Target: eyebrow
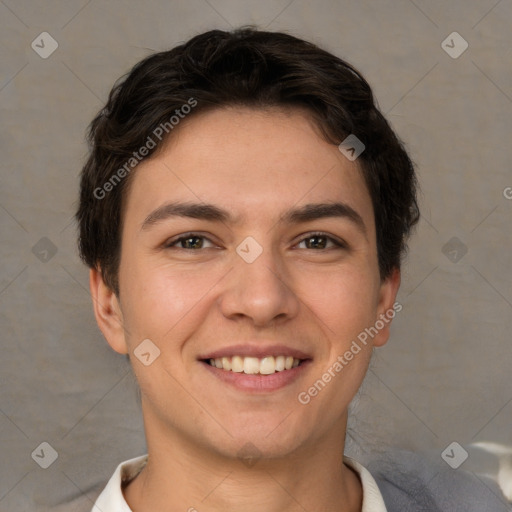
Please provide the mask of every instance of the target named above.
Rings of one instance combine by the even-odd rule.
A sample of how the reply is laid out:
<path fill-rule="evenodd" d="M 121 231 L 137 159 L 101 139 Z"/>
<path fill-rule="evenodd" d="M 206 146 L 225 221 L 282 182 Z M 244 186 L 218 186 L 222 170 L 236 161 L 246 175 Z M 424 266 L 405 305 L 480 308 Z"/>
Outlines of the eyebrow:
<path fill-rule="evenodd" d="M 141 226 L 141 230 L 148 229 L 153 225 L 172 217 L 186 217 L 211 221 L 224 222 L 231 220 L 230 213 L 215 206 L 210 204 L 190 203 L 166 203 L 152 211 L 145 219 Z"/>
<path fill-rule="evenodd" d="M 329 217 L 345 218 L 357 226 L 361 232 L 366 236 L 366 226 L 361 215 L 353 208 L 347 204 L 342 202 L 335 202 L 333 203 L 321 203 L 307 204 L 298 208 L 292 209 L 284 213 L 280 218 L 280 222 L 293 223 L 303 223 Z"/>
<path fill-rule="evenodd" d="M 229 212 L 212 204 L 200 203 L 171 202 L 162 205 L 154 210 L 146 217 L 141 226 L 141 230 L 146 230 L 156 224 L 173 217 L 185 217 L 209 221 L 227 223 L 234 223 L 234 218 Z M 296 224 L 309 222 L 323 218 L 333 217 L 344 218 L 352 222 L 366 236 L 366 227 L 362 217 L 359 213 L 346 203 L 338 202 L 332 203 L 319 203 L 307 204 L 297 208 L 293 208 L 281 215 L 279 221 L 282 223 Z"/>

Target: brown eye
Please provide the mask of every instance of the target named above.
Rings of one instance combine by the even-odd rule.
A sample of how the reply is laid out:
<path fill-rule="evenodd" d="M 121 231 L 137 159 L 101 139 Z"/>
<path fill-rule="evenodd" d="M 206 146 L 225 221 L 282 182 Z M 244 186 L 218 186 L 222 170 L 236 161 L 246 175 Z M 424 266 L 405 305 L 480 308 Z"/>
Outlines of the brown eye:
<path fill-rule="evenodd" d="M 185 249 L 199 249 L 203 247 L 203 239 L 202 237 L 192 236 L 194 237 L 182 238 L 182 239 L 178 241 L 181 243 L 181 247 Z"/>
<path fill-rule="evenodd" d="M 342 248 L 346 246 L 331 237 L 323 234 L 312 234 L 303 239 L 299 242 L 298 247 L 302 249 L 322 250 L 334 248 Z"/>
<path fill-rule="evenodd" d="M 325 249 L 327 245 L 327 237 L 323 236 L 319 236 L 315 235 L 307 238 L 304 241 L 307 249 Z"/>
<path fill-rule="evenodd" d="M 214 244 L 207 238 L 203 236 L 194 234 L 187 234 L 176 239 L 170 242 L 165 246 L 168 248 L 173 248 L 191 250 L 196 250 L 214 247 Z"/>

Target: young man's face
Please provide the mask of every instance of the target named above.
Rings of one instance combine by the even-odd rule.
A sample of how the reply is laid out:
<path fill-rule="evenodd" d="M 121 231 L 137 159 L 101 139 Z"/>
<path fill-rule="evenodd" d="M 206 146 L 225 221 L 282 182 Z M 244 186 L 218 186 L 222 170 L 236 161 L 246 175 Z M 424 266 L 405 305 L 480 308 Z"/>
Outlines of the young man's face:
<path fill-rule="evenodd" d="M 104 286 L 93 270 L 92 285 L 106 309 L 97 313 L 102 330 L 115 351 L 129 354 L 140 387 L 148 441 L 180 438 L 217 453 L 234 456 L 248 441 L 267 456 L 282 456 L 300 447 L 313 447 L 320 439 L 344 437 L 347 407 L 362 382 L 374 346 L 382 345 L 388 338 L 388 323 L 376 336 L 352 349 L 353 358 L 343 357 L 363 330 L 375 324 L 381 314 L 392 308 L 399 283 L 399 272 L 383 282 L 379 276 L 373 206 L 358 165 L 344 157 L 337 147 L 324 141 L 304 112 L 231 108 L 198 115 L 181 123 L 160 153 L 137 167 L 127 197 L 123 221 L 119 301 Z M 145 339 L 160 349 L 160 356 L 146 366 L 133 353 Z M 254 375 L 211 366 L 208 359 L 223 356 L 233 365 L 243 363 L 248 371 L 271 372 Z M 272 355 L 279 369 L 284 355 L 301 359 L 299 367 L 274 372 L 273 359 L 259 360 Z M 142 360 L 152 360 L 154 352 L 146 340 Z M 307 392 L 325 373 L 329 373 L 315 391 Z M 114 321 L 117 314 L 124 328 Z"/>

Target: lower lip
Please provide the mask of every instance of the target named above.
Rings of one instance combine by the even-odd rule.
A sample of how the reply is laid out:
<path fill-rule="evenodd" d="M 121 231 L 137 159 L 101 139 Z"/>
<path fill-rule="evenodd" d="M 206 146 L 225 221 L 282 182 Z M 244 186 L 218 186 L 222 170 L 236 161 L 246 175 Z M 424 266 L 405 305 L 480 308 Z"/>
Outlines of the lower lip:
<path fill-rule="evenodd" d="M 256 375 L 246 374 L 242 372 L 237 372 L 229 371 L 217 368 L 203 361 L 200 362 L 216 377 L 222 381 L 240 390 L 256 392 L 271 392 L 281 389 L 295 381 L 307 368 L 311 360 L 304 360 L 300 365 L 289 370 L 285 370 L 267 375 Z"/>

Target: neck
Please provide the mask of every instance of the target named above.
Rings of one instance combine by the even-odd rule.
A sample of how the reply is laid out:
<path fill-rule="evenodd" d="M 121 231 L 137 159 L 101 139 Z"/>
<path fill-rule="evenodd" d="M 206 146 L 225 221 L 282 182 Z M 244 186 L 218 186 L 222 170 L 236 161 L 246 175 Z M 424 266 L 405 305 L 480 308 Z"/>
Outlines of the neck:
<path fill-rule="evenodd" d="M 327 512 L 361 512 L 362 491 L 358 476 L 343 463 L 344 438 L 346 422 L 310 446 L 301 446 L 285 457 L 269 459 L 262 457 L 251 462 L 241 460 L 237 457 L 227 457 L 184 437 L 174 430 L 166 431 L 150 427 L 146 421 L 146 434 L 148 441 L 148 462 L 144 469 L 124 490 L 125 497 L 131 509 L 138 512 L 160 511 L 165 512 L 180 510 L 194 512 L 234 511 L 243 510 L 247 512 L 266 511 L 292 512 L 308 510 L 321 510 Z"/>

